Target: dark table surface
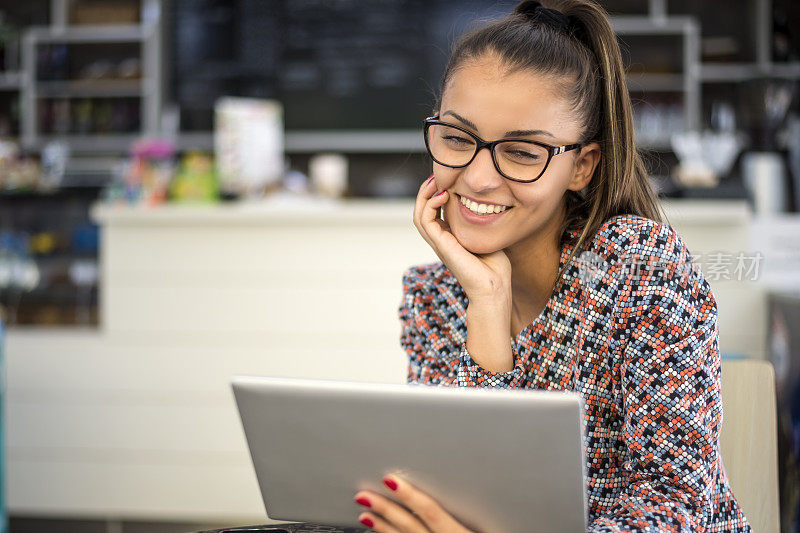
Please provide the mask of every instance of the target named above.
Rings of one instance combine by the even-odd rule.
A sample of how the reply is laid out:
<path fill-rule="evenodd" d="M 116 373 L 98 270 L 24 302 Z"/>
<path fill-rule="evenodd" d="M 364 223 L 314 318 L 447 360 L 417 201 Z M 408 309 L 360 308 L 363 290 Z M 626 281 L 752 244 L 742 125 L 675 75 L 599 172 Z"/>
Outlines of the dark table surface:
<path fill-rule="evenodd" d="M 330 526 L 310 523 L 290 523 L 292 524 L 240 526 L 199 532 L 196 533 L 259 533 L 263 532 L 280 533 L 365 533 L 371 530 L 358 528 Z"/>

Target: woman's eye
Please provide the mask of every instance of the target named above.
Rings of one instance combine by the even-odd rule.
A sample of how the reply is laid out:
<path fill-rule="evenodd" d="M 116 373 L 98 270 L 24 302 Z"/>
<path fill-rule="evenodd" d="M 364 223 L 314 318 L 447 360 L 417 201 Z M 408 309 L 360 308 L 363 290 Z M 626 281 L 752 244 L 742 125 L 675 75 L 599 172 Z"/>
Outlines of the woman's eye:
<path fill-rule="evenodd" d="M 444 136 L 444 140 L 448 143 L 454 146 L 463 146 L 472 145 L 473 143 L 471 139 L 467 137 L 458 136 L 454 135 Z"/>
<path fill-rule="evenodd" d="M 505 152 L 509 155 L 518 159 L 527 161 L 534 162 L 538 161 L 540 156 L 537 154 L 521 150 L 512 150 L 514 151 Z"/>

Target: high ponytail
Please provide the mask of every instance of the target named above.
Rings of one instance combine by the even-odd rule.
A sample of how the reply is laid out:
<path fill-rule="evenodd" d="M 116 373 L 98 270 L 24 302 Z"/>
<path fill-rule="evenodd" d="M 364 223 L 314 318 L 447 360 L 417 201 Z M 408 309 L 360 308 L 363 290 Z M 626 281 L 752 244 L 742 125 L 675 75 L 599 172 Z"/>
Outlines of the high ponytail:
<path fill-rule="evenodd" d="M 633 214 L 663 222 L 663 214 L 657 197 L 650 184 L 642 158 L 635 145 L 632 109 L 620 48 L 606 11 L 594 0 L 547 0 L 541 3 L 544 7 L 556 10 L 570 21 L 568 27 L 532 15 L 534 2 L 523 0 L 509 17 L 487 23 L 461 36 L 454 47 L 444 73 L 436 107 L 440 107 L 442 95 L 454 72 L 468 60 L 480 57 L 487 53 L 497 53 L 511 71 L 531 70 L 557 80 L 564 92 L 566 100 L 585 126 L 579 141 L 583 145 L 594 141 L 600 145 L 601 156 L 590 182 L 584 191 L 567 191 L 565 197 L 566 215 L 561 230 L 561 241 L 566 241 L 574 230 L 578 230 L 570 260 L 580 251 L 607 219 L 620 214 Z"/>

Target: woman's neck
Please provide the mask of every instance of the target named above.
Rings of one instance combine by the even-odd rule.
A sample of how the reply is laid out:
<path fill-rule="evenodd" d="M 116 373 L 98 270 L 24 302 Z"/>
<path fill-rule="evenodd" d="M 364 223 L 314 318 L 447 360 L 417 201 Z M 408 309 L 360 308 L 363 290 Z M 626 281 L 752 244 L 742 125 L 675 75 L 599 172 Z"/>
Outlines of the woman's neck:
<path fill-rule="evenodd" d="M 561 253 L 559 222 L 550 224 L 525 240 L 505 250 L 511 264 L 512 309 L 511 324 L 511 334 L 515 336 L 542 313 L 551 295 L 557 279 Z"/>

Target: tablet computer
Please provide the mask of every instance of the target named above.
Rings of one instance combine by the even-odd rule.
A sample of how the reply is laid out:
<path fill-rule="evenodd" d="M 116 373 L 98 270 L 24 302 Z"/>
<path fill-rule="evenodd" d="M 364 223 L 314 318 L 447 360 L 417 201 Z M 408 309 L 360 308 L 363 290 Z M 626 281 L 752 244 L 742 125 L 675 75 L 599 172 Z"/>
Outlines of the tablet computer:
<path fill-rule="evenodd" d="M 584 532 L 586 527 L 582 400 L 577 393 L 560 391 L 460 388 L 245 376 L 236 376 L 231 382 L 268 518 L 361 528 L 357 517 L 364 509 L 352 500 L 356 492 L 365 488 L 392 497 L 381 481 L 383 476 L 394 471 L 433 497 L 468 529 L 495 533 Z"/>

